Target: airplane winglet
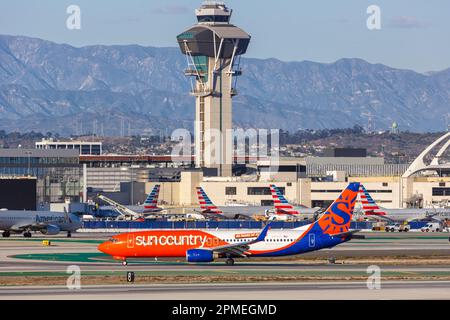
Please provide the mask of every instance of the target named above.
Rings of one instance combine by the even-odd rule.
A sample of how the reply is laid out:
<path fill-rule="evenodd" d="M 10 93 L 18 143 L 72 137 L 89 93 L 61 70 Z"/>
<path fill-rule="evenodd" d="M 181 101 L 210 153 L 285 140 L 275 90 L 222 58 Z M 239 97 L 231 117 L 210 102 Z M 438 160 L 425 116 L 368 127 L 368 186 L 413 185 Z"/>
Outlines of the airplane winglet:
<path fill-rule="evenodd" d="M 264 241 L 270 228 L 271 228 L 271 223 L 268 223 L 265 227 L 261 232 L 255 241 L 255 242 L 259 242 Z"/>

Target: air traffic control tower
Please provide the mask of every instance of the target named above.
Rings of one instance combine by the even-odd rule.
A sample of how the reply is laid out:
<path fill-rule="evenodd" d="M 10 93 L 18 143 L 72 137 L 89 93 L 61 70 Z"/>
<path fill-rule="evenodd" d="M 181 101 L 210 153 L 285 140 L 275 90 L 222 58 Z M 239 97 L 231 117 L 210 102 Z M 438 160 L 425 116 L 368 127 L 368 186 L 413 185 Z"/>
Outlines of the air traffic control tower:
<path fill-rule="evenodd" d="M 217 176 L 232 176 L 233 149 L 232 132 L 232 97 L 237 95 L 236 86 L 236 78 L 242 74 L 239 65 L 241 55 L 245 54 L 251 38 L 246 32 L 230 23 L 232 12 L 223 2 L 215 1 L 205 1 L 196 12 L 198 23 L 176 37 L 183 54 L 187 56 L 188 66 L 184 73 L 193 78 L 191 95 L 196 97 L 195 147 L 196 167 L 212 169 L 217 169 Z"/>

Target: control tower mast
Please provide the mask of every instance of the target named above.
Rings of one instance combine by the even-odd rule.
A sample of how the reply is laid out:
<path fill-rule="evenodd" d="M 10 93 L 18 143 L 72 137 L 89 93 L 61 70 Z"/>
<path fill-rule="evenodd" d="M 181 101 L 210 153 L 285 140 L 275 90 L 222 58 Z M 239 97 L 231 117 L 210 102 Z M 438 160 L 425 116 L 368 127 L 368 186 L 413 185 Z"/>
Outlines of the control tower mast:
<path fill-rule="evenodd" d="M 251 37 L 246 32 L 230 23 L 232 12 L 222 1 L 205 1 L 196 12 L 198 23 L 176 37 L 183 54 L 187 56 L 188 64 L 185 74 L 195 79 L 191 93 L 196 99 L 195 145 L 196 167 L 216 169 L 219 176 L 232 176 L 233 149 L 232 131 L 232 97 L 237 95 L 236 86 L 236 78 L 242 74 L 239 68 L 240 56 L 246 53 Z"/>

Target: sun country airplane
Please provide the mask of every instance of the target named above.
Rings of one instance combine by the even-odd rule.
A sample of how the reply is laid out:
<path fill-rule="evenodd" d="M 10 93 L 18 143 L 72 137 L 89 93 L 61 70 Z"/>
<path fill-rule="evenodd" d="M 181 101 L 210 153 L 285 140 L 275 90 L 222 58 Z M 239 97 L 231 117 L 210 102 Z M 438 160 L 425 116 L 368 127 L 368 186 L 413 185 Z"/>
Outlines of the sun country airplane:
<path fill-rule="evenodd" d="M 102 252 L 112 256 L 126 265 L 128 258 L 148 258 L 185 257 L 188 263 L 207 263 L 219 258 L 226 258 L 226 265 L 234 265 L 234 258 L 273 257 L 294 255 L 336 246 L 355 238 L 364 238 L 355 234 L 358 230 L 350 230 L 350 225 L 356 200 L 358 195 L 359 183 L 350 183 L 348 186 L 319 219 L 313 223 L 299 228 L 287 230 L 270 230 L 270 222 L 261 232 L 250 229 L 228 230 L 157 230 L 126 233 L 118 235 L 99 245 L 98 249 Z"/>
<path fill-rule="evenodd" d="M 197 196 L 201 211 L 199 212 L 209 218 L 226 219 L 250 219 L 253 215 L 262 214 L 273 208 L 269 206 L 261 206 L 233 205 L 217 207 L 211 200 L 202 187 L 197 187 Z"/>
<path fill-rule="evenodd" d="M 271 220 L 286 220 L 294 218 L 295 219 L 313 218 L 320 213 L 321 208 L 295 207 L 289 203 L 285 197 L 280 189 L 275 185 L 271 183 L 270 188 L 274 204 L 275 211 L 266 211 L 266 216 Z"/>
<path fill-rule="evenodd" d="M 364 186 L 361 183 L 359 190 L 360 201 L 362 206 L 362 211 L 365 216 L 376 219 L 380 219 L 392 222 L 400 222 L 400 223 L 413 221 L 414 220 L 418 220 L 433 219 L 433 217 L 440 213 L 434 208 L 426 209 L 428 208 L 417 208 L 395 209 L 388 209 L 379 207 Z"/>
<path fill-rule="evenodd" d="M 56 235 L 62 231 L 66 231 L 68 237 L 71 237 L 71 233 L 82 227 L 80 219 L 75 215 L 67 212 L 35 211 L 5 210 L 0 210 L 0 230 L 3 230 L 2 237 L 10 237 L 11 233 L 15 233 L 18 234 L 23 233 L 24 237 L 31 237 L 31 231 L 39 231 L 45 235 Z"/>
<path fill-rule="evenodd" d="M 98 198 L 110 205 L 110 207 L 116 209 L 120 214 L 125 216 L 129 216 L 135 219 L 139 219 L 143 218 L 143 216 L 160 212 L 164 209 L 157 206 L 158 199 L 160 190 L 160 185 L 155 185 L 152 190 L 147 197 L 143 205 L 137 206 L 128 206 L 122 205 L 102 195 L 98 195 Z"/>

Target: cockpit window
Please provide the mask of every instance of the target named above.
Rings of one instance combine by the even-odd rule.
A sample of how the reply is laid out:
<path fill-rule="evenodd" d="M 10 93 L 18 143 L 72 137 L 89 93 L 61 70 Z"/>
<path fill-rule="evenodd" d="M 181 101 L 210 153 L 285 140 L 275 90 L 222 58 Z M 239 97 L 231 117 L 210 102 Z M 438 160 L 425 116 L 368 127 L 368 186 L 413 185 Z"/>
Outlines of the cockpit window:
<path fill-rule="evenodd" d="M 111 238 L 110 237 L 109 242 L 113 243 L 117 243 L 119 240 L 115 238 Z"/>

